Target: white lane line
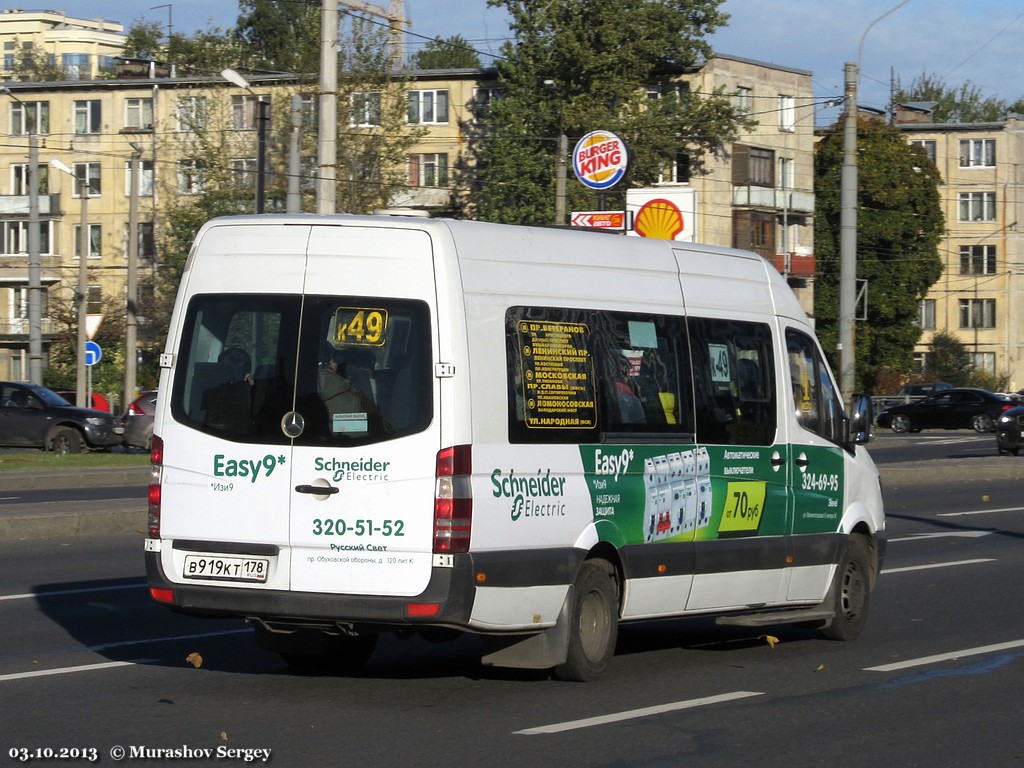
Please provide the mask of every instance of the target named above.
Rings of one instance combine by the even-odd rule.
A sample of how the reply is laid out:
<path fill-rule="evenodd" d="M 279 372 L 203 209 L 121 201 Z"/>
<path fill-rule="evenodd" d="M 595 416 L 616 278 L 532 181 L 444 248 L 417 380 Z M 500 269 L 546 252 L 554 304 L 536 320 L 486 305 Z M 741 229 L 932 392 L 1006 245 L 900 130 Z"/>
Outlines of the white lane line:
<path fill-rule="evenodd" d="M 940 538 L 979 538 L 993 534 L 992 530 L 971 530 L 969 531 L 935 532 L 927 533 L 920 533 L 905 537 L 889 539 L 889 543 L 912 541 L 925 541 Z"/>
<path fill-rule="evenodd" d="M 888 569 L 884 569 L 881 573 L 886 575 L 896 573 L 931 569 L 983 563 L 991 562 L 995 562 L 995 559 L 987 558 L 981 558 L 977 559 L 939 563 L 935 563 L 923 565 Z"/>
<path fill-rule="evenodd" d="M 987 509 L 974 510 L 972 511 L 957 512 L 939 513 L 936 517 L 947 517 L 970 516 L 1006 512 L 1015 512 L 1024 511 L 1024 507 L 1013 507 L 1011 508 Z"/>
<path fill-rule="evenodd" d="M 112 591 L 130 589 L 140 589 L 146 586 L 146 582 L 139 582 L 135 584 L 73 589 L 36 592 L 7 595 L 0 595 L 0 601 L 43 598 L 97 592 Z"/>
<path fill-rule="evenodd" d="M 762 692 L 737 691 L 719 695 L 631 710 L 596 717 L 535 727 L 513 732 L 516 735 L 531 735 L 550 734 L 602 725 L 703 706 L 753 697 L 766 695 Z"/>
<path fill-rule="evenodd" d="M 969 657 L 1024 647 L 1024 639 L 1009 642 L 978 647 L 899 662 L 867 668 L 863 671 L 889 672 L 944 662 Z"/>
<path fill-rule="evenodd" d="M 213 632 L 184 635 L 150 638 L 142 638 L 134 640 L 120 641 L 87 647 L 89 651 L 100 652 L 127 646 L 188 640 L 204 639 L 252 632 L 252 628 L 246 628 Z"/>
<path fill-rule="evenodd" d="M 150 659 L 140 659 L 131 661 L 109 662 L 52 669 L 0 675 L 0 682 L 73 673 L 150 663 L 154 661 Z"/>

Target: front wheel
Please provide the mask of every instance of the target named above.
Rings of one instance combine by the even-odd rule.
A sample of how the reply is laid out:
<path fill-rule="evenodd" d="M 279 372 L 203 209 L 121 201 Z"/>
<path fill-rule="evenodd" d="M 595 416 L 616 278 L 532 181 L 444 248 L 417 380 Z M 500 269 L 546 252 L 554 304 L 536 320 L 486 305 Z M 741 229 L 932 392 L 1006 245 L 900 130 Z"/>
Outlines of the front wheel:
<path fill-rule="evenodd" d="M 855 534 L 849 537 L 844 554 L 829 592 L 831 605 L 836 614 L 821 630 L 821 634 L 829 639 L 846 641 L 856 639 L 860 634 L 867 620 L 871 583 L 871 557 L 868 545 L 863 536 Z"/>
<path fill-rule="evenodd" d="M 911 422 L 908 416 L 901 414 L 897 414 L 892 417 L 891 426 L 892 431 L 898 433 L 905 433 L 911 431 Z"/>
<path fill-rule="evenodd" d="M 987 414 L 977 414 L 972 419 L 972 428 L 978 433 L 986 434 L 993 431 L 994 427 L 994 421 L 992 417 Z"/>
<path fill-rule="evenodd" d="M 616 587 L 612 576 L 613 570 L 610 564 L 602 560 L 590 560 L 582 565 L 573 589 L 569 617 L 569 641 L 566 661 L 555 668 L 555 676 L 562 680 L 583 682 L 595 680 L 605 672 L 614 654 L 618 629 L 618 603 Z"/>
<path fill-rule="evenodd" d="M 82 440 L 81 436 L 75 429 L 68 427 L 61 427 L 54 431 L 51 437 L 50 444 L 50 449 L 55 453 L 60 455 L 77 454 L 81 452 L 82 448 Z"/>

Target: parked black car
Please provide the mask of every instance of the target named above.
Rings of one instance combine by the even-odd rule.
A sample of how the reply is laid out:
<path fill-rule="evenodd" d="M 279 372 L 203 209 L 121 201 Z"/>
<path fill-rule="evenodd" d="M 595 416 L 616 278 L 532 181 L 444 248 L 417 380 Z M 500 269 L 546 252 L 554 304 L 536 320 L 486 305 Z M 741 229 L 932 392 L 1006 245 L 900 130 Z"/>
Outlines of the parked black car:
<path fill-rule="evenodd" d="M 49 389 L 26 382 L 0 382 L 0 445 L 10 447 L 36 447 L 60 453 L 78 453 L 85 449 L 108 448 L 122 443 L 123 428 L 118 418 L 104 411 L 77 408 Z"/>
<path fill-rule="evenodd" d="M 996 431 L 997 447 L 1000 454 L 1008 452 L 1016 456 L 1024 443 L 1024 406 L 1018 406 L 1004 412 L 999 418 L 996 425 Z"/>
<path fill-rule="evenodd" d="M 876 422 L 880 427 L 889 427 L 895 432 L 918 432 L 924 429 L 973 429 L 980 434 L 993 432 L 997 420 L 1003 413 L 1017 405 L 1010 397 L 975 388 L 955 388 L 931 394 L 920 400 L 887 408 L 878 415 Z"/>

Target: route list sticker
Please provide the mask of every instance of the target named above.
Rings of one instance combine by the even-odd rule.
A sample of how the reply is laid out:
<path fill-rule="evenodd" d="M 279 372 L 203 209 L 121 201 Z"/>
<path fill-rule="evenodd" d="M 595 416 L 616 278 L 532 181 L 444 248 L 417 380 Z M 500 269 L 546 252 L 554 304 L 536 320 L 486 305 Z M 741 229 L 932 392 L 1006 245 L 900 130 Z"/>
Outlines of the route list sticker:
<path fill-rule="evenodd" d="M 590 429 L 596 427 L 595 387 L 592 361 L 588 351 L 589 326 L 582 323 L 566 323 L 524 320 L 518 322 L 518 333 L 526 425 L 530 428 Z"/>

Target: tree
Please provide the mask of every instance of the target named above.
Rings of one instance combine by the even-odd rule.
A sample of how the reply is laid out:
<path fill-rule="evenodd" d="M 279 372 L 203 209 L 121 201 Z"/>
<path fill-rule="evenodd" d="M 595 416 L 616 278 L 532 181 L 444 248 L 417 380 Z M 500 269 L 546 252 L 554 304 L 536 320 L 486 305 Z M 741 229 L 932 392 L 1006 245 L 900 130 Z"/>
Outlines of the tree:
<path fill-rule="evenodd" d="M 430 40 L 423 48 L 411 57 L 410 64 L 411 68 L 424 70 L 435 69 L 481 68 L 482 64 L 478 54 L 460 34 L 449 37 Z"/>
<path fill-rule="evenodd" d="M 855 351 L 858 386 L 874 392 L 878 372 L 886 368 L 903 373 L 912 370 L 914 345 L 920 340 L 919 302 L 943 272 L 938 247 L 945 226 L 939 196 L 940 173 L 921 148 L 909 144 L 901 133 L 879 121 L 862 119 L 858 124 L 858 178 L 857 277 L 867 281 L 867 321 L 856 323 Z M 815 284 L 816 331 L 834 366 L 838 338 L 840 195 L 844 137 L 841 120 L 824 135 L 815 150 L 815 242 L 819 277 Z"/>
<path fill-rule="evenodd" d="M 732 141 L 744 120 L 723 93 L 694 94 L 679 85 L 679 76 L 713 53 L 702 37 L 723 25 L 729 16 L 718 11 L 719 0 L 593 0 L 585 5 L 574 0 L 489 0 L 490 4 L 508 9 L 514 39 L 504 45 L 497 67 L 503 97 L 492 101 L 471 131 L 470 146 L 476 164 L 458 170 L 465 212 L 478 218 L 511 223 L 551 223 L 554 219 L 554 189 L 558 136 L 564 134 L 573 142 L 595 128 L 615 131 L 632 147 L 632 161 L 628 180 L 604 196 L 608 208 L 624 205 L 625 186 L 651 183 L 668 161 L 685 152 L 693 159 L 692 172 L 699 172 L 699 159 Z M 597 194 L 578 185 L 569 185 L 570 207 L 597 207 Z M 651 98 L 647 87 L 653 87 L 661 98 Z"/>
<path fill-rule="evenodd" d="M 246 65 L 251 68 L 294 73 L 310 73 L 319 71 L 321 14 L 319 3 L 306 3 L 293 0 L 239 0 L 240 15 L 237 20 L 237 35 L 248 54 Z"/>
<path fill-rule="evenodd" d="M 965 346 L 953 335 L 945 331 L 937 331 L 933 336 L 931 344 L 931 352 L 927 360 L 927 374 L 937 380 L 945 381 L 958 387 L 967 386 L 971 383 L 973 368 L 971 357 Z"/>
<path fill-rule="evenodd" d="M 924 73 L 917 78 L 905 90 L 898 84 L 894 96 L 896 103 L 919 102 L 932 102 L 936 105 L 932 113 L 932 121 L 938 123 L 957 123 L 994 122 L 1004 119 L 1007 112 L 1024 107 L 1024 96 L 1014 105 L 1008 105 L 1006 101 L 993 97 L 986 97 L 979 88 L 969 81 L 954 87 L 947 86 L 940 77 Z"/>

